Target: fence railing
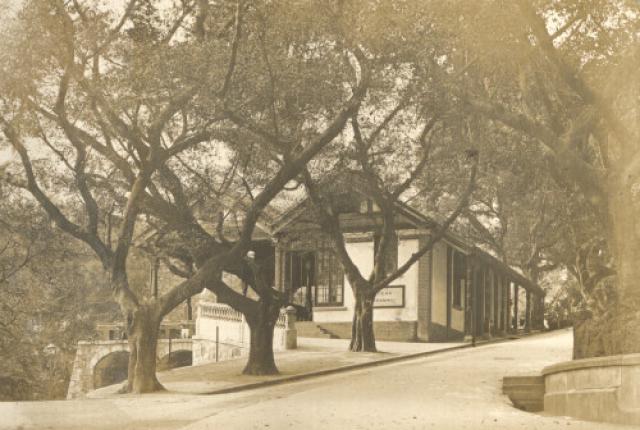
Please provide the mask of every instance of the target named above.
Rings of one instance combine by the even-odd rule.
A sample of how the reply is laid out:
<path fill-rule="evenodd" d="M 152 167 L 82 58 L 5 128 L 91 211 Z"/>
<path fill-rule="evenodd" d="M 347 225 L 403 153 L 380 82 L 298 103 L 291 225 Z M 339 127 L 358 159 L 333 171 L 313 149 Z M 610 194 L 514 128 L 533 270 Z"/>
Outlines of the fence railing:
<path fill-rule="evenodd" d="M 280 314 L 277 320 L 275 325 L 277 328 L 281 328 L 283 329 L 287 327 L 287 316 L 285 311 L 283 310 L 281 310 Z"/>
<path fill-rule="evenodd" d="M 228 305 L 220 303 L 201 303 L 199 304 L 200 310 L 200 317 L 224 321 L 243 322 L 243 314 L 235 310 Z M 274 327 L 283 329 L 287 327 L 287 316 L 285 310 L 282 309 Z"/>
<path fill-rule="evenodd" d="M 220 320 L 229 321 L 242 322 L 243 318 L 242 314 L 229 306 L 225 304 L 217 303 L 201 303 L 199 304 L 201 315 L 202 317 Z"/>

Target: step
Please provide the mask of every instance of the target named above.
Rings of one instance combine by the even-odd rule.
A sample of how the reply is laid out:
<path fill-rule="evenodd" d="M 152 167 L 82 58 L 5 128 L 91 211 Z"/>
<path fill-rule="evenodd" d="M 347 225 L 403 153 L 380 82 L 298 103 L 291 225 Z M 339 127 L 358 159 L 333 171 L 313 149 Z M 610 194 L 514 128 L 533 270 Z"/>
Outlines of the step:
<path fill-rule="evenodd" d="M 503 377 L 503 386 L 526 384 L 540 384 L 544 385 L 544 377 L 540 375 L 521 375 L 519 376 L 507 376 Z"/>
<path fill-rule="evenodd" d="M 323 337 L 326 336 L 330 336 L 330 335 L 326 333 L 319 330 L 297 330 L 297 335 L 301 337 L 319 336 Z"/>
<path fill-rule="evenodd" d="M 543 399 L 545 393 L 544 386 L 523 386 L 519 387 L 515 387 L 506 389 L 503 388 L 503 393 L 513 399 L 513 398 L 525 400 L 530 400 Z"/>
<path fill-rule="evenodd" d="M 507 395 L 516 408 L 530 412 L 536 412 L 544 410 L 544 399 L 545 389 L 544 378 L 539 375 L 521 375 L 517 376 L 504 376 L 503 381 L 502 390 L 503 394 Z"/>
<path fill-rule="evenodd" d="M 544 402 L 539 400 L 523 401 L 518 401 L 513 402 L 516 408 L 529 412 L 540 412 L 544 410 Z"/>
<path fill-rule="evenodd" d="M 307 332 L 320 332 L 320 330 L 316 324 L 312 322 L 306 321 L 304 322 L 297 322 L 295 326 L 297 331 L 299 332 L 303 331 Z"/>
<path fill-rule="evenodd" d="M 513 384 L 511 385 L 503 385 L 502 389 L 503 393 L 509 392 L 522 391 L 532 391 L 541 392 L 543 395 L 545 387 L 544 384 Z"/>
<path fill-rule="evenodd" d="M 304 322 L 300 322 L 296 324 L 297 335 L 300 337 L 321 338 L 329 339 L 333 336 L 312 322 L 306 321 Z"/>
<path fill-rule="evenodd" d="M 317 326 L 321 332 L 328 336 L 332 339 L 338 339 L 341 338 L 332 332 L 333 331 L 328 330 L 322 326 L 319 325 Z"/>
<path fill-rule="evenodd" d="M 348 323 L 322 323 L 318 325 L 324 330 L 337 338 L 344 339 L 351 339 L 352 330 L 352 326 L 350 322 Z"/>

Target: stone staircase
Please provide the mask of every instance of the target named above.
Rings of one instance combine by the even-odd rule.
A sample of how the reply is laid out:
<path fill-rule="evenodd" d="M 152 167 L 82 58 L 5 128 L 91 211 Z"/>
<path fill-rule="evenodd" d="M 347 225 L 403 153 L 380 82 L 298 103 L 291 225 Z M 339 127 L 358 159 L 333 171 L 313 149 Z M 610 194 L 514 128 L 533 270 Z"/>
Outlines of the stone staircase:
<path fill-rule="evenodd" d="M 301 321 L 296 323 L 297 337 L 321 338 L 330 339 L 335 339 L 340 338 L 316 323 L 311 321 Z"/>
<path fill-rule="evenodd" d="M 503 386 L 502 388 L 503 394 L 507 395 L 515 407 L 530 412 L 538 412 L 544 410 L 544 400 L 545 388 L 543 376 L 535 375 L 531 376 L 505 376 L 503 379 Z"/>

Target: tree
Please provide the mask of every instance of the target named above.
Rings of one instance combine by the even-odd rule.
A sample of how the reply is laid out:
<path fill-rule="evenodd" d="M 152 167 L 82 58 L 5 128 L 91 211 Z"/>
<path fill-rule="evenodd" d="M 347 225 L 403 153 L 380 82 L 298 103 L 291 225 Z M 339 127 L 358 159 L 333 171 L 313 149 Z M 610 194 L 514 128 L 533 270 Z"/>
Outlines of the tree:
<path fill-rule="evenodd" d="M 456 103 L 449 98 L 450 87 L 438 71 L 441 52 L 448 49 L 448 32 L 434 26 L 434 7 L 407 2 L 376 2 L 340 2 L 340 11 L 335 20 L 343 33 L 344 40 L 358 45 L 367 56 L 371 69 L 371 89 L 355 114 L 350 119 L 351 130 L 342 143 L 321 163 L 303 173 L 302 178 L 318 222 L 331 241 L 353 291 L 355 302 L 350 351 L 376 351 L 373 325 L 373 303 L 377 293 L 403 274 L 442 237 L 467 204 L 474 184 L 478 158 L 476 143 L 463 124 L 456 121 L 455 114 Z M 450 208 L 448 217 L 433 231 L 428 241 L 401 266 L 393 270 L 388 266 L 395 234 L 394 223 L 399 202 L 434 186 L 432 171 L 443 159 L 448 159 L 453 170 L 457 170 L 458 178 L 442 188 L 441 194 L 458 200 Z M 339 206 L 322 188 L 322 180 L 334 172 L 347 172 L 361 183 L 364 191 L 380 209 L 381 225 L 372 273 L 363 275 L 348 255 L 340 222 Z"/>
<path fill-rule="evenodd" d="M 381 66 L 372 72 L 376 92 L 372 90 L 350 122 L 352 134 L 343 151 L 334 151 L 334 172 L 347 172 L 346 181 L 359 183 L 362 190 L 380 209 L 381 226 L 378 232 L 380 239 L 374 252 L 374 268 L 370 274 L 363 274 L 348 254 L 340 221 L 340 209 L 330 190 L 320 185 L 323 179 L 314 178 L 307 168 L 302 178 L 319 224 L 332 243 L 354 294 L 355 304 L 350 351 L 376 351 L 373 324 L 373 304 L 377 293 L 401 276 L 443 237 L 448 229 L 466 207 L 475 182 L 478 154 L 472 147 L 466 151 L 453 149 L 455 127 L 442 120 L 444 113 L 441 107 L 435 108 L 434 97 L 427 97 L 424 91 L 422 76 L 418 73 L 413 74 L 406 64 L 409 60 L 404 56 L 396 74 L 392 73 L 384 51 L 371 62 Z M 424 180 L 424 173 L 435 164 L 431 157 L 442 158 L 442 152 L 447 153 L 449 159 L 457 160 L 460 171 L 468 170 L 468 183 L 459 190 L 458 200 L 448 216 L 432 233 L 425 244 L 398 268 L 390 268 L 389 262 L 392 257 L 392 247 L 395 240 L 395 222 L 400 202 L 410 194 L 415 194 L 415 187 L 418 179 Z M 405 81 L 400 89 L 389 83 L 397 80 Z M 460 162 L 464 153 L 470 166 Z M 473 143 L 466 141 L 468 149 Z"/>
<path fill-rule="evenodd" d="M 362 170 L 358 173 L 365 179 L 367 192 L 381 211 L 382 222 L 380 240 L 374 253 L 374 268 L 368 276 L 362 274 L 347 252 L 344 234 L 340 225 L 340 212 L 331 196 L 323 195 L 309 172 L 305 173 L 304 181 L 319 223 L 322 229 L 330 238 L 352 289 L 355 299 L 352 333 L 349 349 L 355 352 L 376 351 L 375 338 L 373 323 L 373 306 L 376 296 L 379 292 L 405 273 L 446 234 L 447 230 L 466 206 L 474 184 L 477 165 L 477 153 L 470 154 L 471 163 L 469 185 L 460 197 L 456 208 L 431 234 L 426 242 L 408 260 L 395 270 L 389 270 L 389 262 L 392 255 L 391 251 L 395 236 L 395 222 L 400 194 L 411 184 L 413 177 L 423 168 L 419 164 L 400 185 L 383 187 L 381 179 L 369 162 L 369 154 L 361 140 L 357 144 L 362 150 L 361 166 Z"/>
<path fill-rule="evenodd" d="M 249 250 L 252 229 L 263 209 L 308 162 L 340 134 L 348 117 L 353 113 L 364 96 L 368 86 L 368 62 L 358 48 L 343 44 L 333 25 L 333 11 L 324 7 L 300 4 L 283 5 L 256 3 L 244 12 L 242 38 L 237 52 L 233 81 L 223 102 L 224 116 L 237 127 L 224 136 L 234 155 L 220 184 L 233 184 L 234 190 L 245 190 L 242 198 L 222 197 L 219 190 L 212 192 L 206 164 L 194 163 L 194 159 L 203 157 L 203 152 L 191 154 L 186 164 L 179 159 L 160 172 L 170 198 L 145 198 L 143 211 L 152 217 L 164 237 L 159 243 L 174 273 L 191 276 L 191 267 L 199 268 L 214 255 L 228 252 L 238 246 Z M 234 254 L 237 258 L 229 258 L 224 270 L 241 278 L 255 293 L 255 299 L 247 296 L 216 279 L 206 286 L 222 301 L 243 313 L 251 330 L 251 344 L 249 358 L 243 373 L 256 374 L 271 374 L 277 372 L 272 349 L 273 330 L 281 307 L 285 304 L 287 295 L 276 290 L 262 278 L 260 267 L 242 254 Z M 234 237 L 226 238 L 224 232 L 225 221 L 236 212 L 240 217 L 239 228 Z M 216 215 L 214 232 L 208 232 L 203 226 L 207 213 Z M 209 17 L 200 17 L 208 29 L 211 24 Z M 209 6 L 207 13 L 212 15 L 215 11 Z"/>
<path fill-rule="evenodd" d="M 26 3 L 18 22 L 23 38 L 15 38 L 5 52 L 8 67 L 14 68 L 4 81 L 2 126 L 5 138 L 18 154 L 26 180 L 10 178 L 11 183 L 28 191 L 43 208 L 60 229 L 88 245 L 95 253 L 110 276 L 111 287 L 127 321 L 130 348 L 129 389 L 135 392 L 145 392 L 161 388 L 155 376 L 155 351 L 160 320 L 176 303 L 161 308 L 158 303 L 145 304 L 129 285 L 126 265 L 139 211 L 140 202 L 155 173 L 168 159 L 195 142 L 187 139 L 189 132 L 203 131 L 199 124 L 185 123 L 182 135 L 172 136 L 173 117 L 183 109 L 202 87 L 200 83 L 174 73 L 165 79 L 140 66 L 117 42 L 148 60 L 158 60 L 159 47 L 146 50 L 147 35 L 134 34 L 131 38 L 123 38 L 122 28 L 131 18 L 134 31 L 145 23 L 135 21 L 145 10 L 143 5 L 129 1 L 122 18 L 110 29 L 110 15 L 97 9 L 90 9 L 79 3 L 65 4 L 60 1 Z M 109 235 L 102 235 L 104 207 L 96 189 L 100 180 L 125 180 L 120 201 L 120 221 L 114 246 Z M 26 139 L 38 141 L 58 161 L 51 170 L 42 170 L 44 163 L 33 162 Z M 59 200 L 74 197 L 84 217 L 73 217 L 64 213 Z M 70 194 L 50 197 L 52 189 L 61 184 L 67 186 Z M 105 65 L 115 59 L 129 61 L 130 68 L 112 67 Z M 148 96 L 144 101 L 131 99 L 131 95 Z M 140 85 L 145 78 L 151 81 L 149 87 Z M 110 231 L 110 215 L 105 228 Z"/>
<path fill-rule="evenodd" d="M 533 140 L 553 171 L 554 180 L 577 187 L 604 233 L 615 263 L 617 300 L 616 308 L 607 319 L 593 325 L 594 332 L 608 332 L 616 339 L 603 352 L 607 354 L 637 352 L 638 339 L 633 334 L 638 322 L 638 266 L 636 262 L 640 251 L 637 238 L 638 200 L 633 190 L 637 187 L 640 161 L 638 149 L 637 102 L 638 81 L 632 71 L 638 67 L 637 19 L 638 5 L 633 2 L 598 1 L 587 4 L 571 1 L 533 3 L 522 0 L 509 5 L 488 1 L 481 13 L 473 16 L 462 9 L 460 46 L 477 60 L 465 76 L 465 84 L 459 93 L 470 110 Z M 486 24 L 500 22 L 493 32 L 486 32 Z M 587 337 L 575 339 L 577 343 L 589 342 Z M 447 64 L 456 70 L 462 65 Z"/>
<path fill-rule="evenodd" d="M 469 232 L 470 239 L 500 258 L 504 263 L 519 267 L 532 282 L 539 283 L 544 273 L 557 268 L 561 262 L 556 260 L 554 250 L 562 239 L 562 234 L 571 221 L 566 208 L 573 205 L 574 196 L 550 179 L 545 163 L 535 151 L 531 150 L 531 143 L 510 133 L 505 133 L 488 123 L 488 128 L 493 130 L 493 135 L 481 140 L 490 143 L 483 146 L 484 163 L 480 169 L 478 187 L 473 200 L 464 216 Z"/>
<path fill-rule="evenodd" d="M 616 310 L 615 269 L 605 236 L 590 211 L 587 203 L 576 199 L 573 204 L 564 206 L 565 216 L 573 221 L 562 229 L 563 240 L 554 248 L 552 258 L 561 264 L 570 277 L 563 285 L 565 291 L 560 291 L 558 297 L 563 297 L 555 305 L 573 322 L 574 340 L 573 359 L 605 355 L 610 344 L 617 340 L 605 331 L 591 331 L 592 324 L 608 324 Z M 589 336 L 589 341 L 580 341 Z"/>
<path fill-rule="evenodd" d="M 19 38 L 9 38 L 9 48 L 3 51 L 7 73 L 3 83 L 2 125 L 5 139 L 19 155 L 25 180 L 16 172 L 9 177 L 11 184 L 29 191 L 60 229 L 89 246 L 110 274 L 109 283 L 126 319 L 130 351 L 128 391 L 145 392 L 162 389 L 155 375 L 155 355 L 158 327 L 163 316 L 192 295 L 208 287 L 221 300 L 245 314 L 252 329 L 252 350 L 246 372 L 269 373 L 276 371 L 269 338 L 279 306 L 272 306 L 276 291 L 253 279 L 252 286 L 265 299 L 258 303 L 238 293 L 221 282 L 222 270 L 250 278 L 244 257 L 250 246 L 253 229 L 263 209 L 306 164 L 338 135 L 367 90 L 367 73 L 362 55 L 344 46 L 324 46 L 314 43 L 313 35 L 296 28 L 298 39 L 285 50 L 275 45 L 284 68 L 296 63 L 307 70 L 315 66 L 308 54 L 315 49 L 319 57 L 337 65 L 329 70 L 335 79 L 334 92 L 319 105 L 300 105 L 303 120 L 312 117 L 314 121 L 295 130 L 266 131 L 261 110 L 277 108 L 273 89 L 263 84 L 270 81 L 268 57 L 254 55 L 264 50 L 264 34 L 257 31 L 266 17 L 259 8 L 246 8 L 242 2 L 218 4 L 218 11 L 201 1 L 196 8 L 188 1 L 170 13 L 170 22 L 159 19 L 159 10 L 150 2 L 128 1 L 123 14 L 114 20 L 110 12 L 79 2 L 28 2 L 17 25 L 22 26 Z M 199 146 L 223 146 L 231 152 L 260 153 L 269 161 L 266 171 L 271 170 L 246 209 L 238 237 L 232 243 L 208 233 L 197 220 L 186 199 L 185 185 L 175 173 L 176 163 L 187 164 L 178 155 Z M 157 298 L 144 298 L 127 281 L 127 259 L 142 212 L 158 218 L 175 230 L 196 269 L 185 280 Z M 54 156 L 54 163 L 32 159 L 35 142 L 38 149 Z M 65 213 L 59 200 L 72 200 L 79 210 Z M 247 94 L 246 79 L 254 83 L 259 91 Z M 192 32 L 182 30 L 189 17 L 193 19 Z M 239 55 L 241 41 L 247 43 L 247 55 Z M 254 94 L 267 92 L 273 96 L 253 99 Z M 308 82 L 316 77 L 309 72 L 302 75 Z M 61 183 L 67 193 L 54 192 Z M 289 19 L 282 8 L 278 19 Z M 357 75 L 343 71 L 357 69 Z"/>

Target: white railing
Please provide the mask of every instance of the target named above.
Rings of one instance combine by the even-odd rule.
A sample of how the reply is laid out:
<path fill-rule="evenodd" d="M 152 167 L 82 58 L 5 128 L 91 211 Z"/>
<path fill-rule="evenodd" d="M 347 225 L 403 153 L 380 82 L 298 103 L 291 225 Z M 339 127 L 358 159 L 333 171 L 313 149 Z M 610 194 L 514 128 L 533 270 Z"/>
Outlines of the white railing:
<path fill-rule="evenodd" d="M 243 321 L 243 315 L 229 306 L 225 304 L 217 303 L 199 303 L 200 311 L 200 316 L 206 318 L 221 320 L 226 321 L 234 321 L 239 322 Z"/>
<path fill-rule="evenodd" d="M 220 303 L 206 302 L 202 302 L 199 304 L 200 310 L 200 317 L 224 321 L 229 321 L 242 322 L 244 318 L 242 314 L 232 308 L 228 305 Z M 275 326 L 279 328 L 286 328 L 287 324 L 287 316 L 285 310 L 282 309 L 276 322 Z"/>
<path fill-rule="evenodd" d="M 284 309 L 281 309 L 280 314 L 276 322 L 275 327 L 285 329 L 287 326 L 287 315 Z"/>

